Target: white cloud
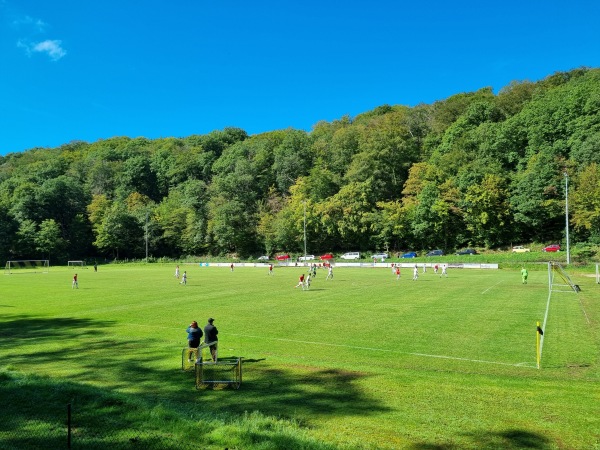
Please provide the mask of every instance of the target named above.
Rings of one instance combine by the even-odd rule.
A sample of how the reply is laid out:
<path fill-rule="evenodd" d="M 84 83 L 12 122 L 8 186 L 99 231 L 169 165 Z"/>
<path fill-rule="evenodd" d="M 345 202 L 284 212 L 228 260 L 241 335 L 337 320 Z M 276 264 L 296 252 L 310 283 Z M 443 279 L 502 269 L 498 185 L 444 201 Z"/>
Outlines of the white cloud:
<path fill-rule="evenodd" d="M 31 27 L 35 30 L 39 32 L 44 32 L 47 24 L 40 19 L 33 18 L 29 16 L 23 16 L 13 20 L 13 25 L 18 28 Z"/>
<path fill-rule="evenodd" d="M 57 61 L 66 55 L 68 53 L 61 47 L 62 41 L 58 40 L 46 40 L 41 42 L 35 43 L 27 43 L 20 40 L 16 43 L 19 48 L 24 48 L 28 55 L 30 55 L 34 52 L 41 53 L 46 53 L 53 61 Z"/>
<path fill-rule="evenodd" d="M 34 45 L 32 50 L 36 52 L 43 52 L 47 53 L 52 60 L 56 61 L 60 59 L 66 55 L 66 51 L 61 47 L 62 41 L 58 40 L 47 40 L 38 43 Z"/>

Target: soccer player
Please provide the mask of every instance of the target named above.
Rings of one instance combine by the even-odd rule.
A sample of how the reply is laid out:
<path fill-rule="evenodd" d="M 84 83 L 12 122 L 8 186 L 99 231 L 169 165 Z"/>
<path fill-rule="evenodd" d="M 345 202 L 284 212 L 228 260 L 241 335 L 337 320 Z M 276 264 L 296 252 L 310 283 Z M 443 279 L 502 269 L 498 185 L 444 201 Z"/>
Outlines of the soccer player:
<path fill-rule="evenodd" d="M 438 274 L 438 271 L 439 267 L 437 263 L 434 266 L 434 273 L 437 274 Z"/>
<path fill-rule="evenodd" d="M 414 265 L 413 274 L 413 281 L 416 281 L 418 278 L 418 268 L 417 264 Z"/>
<path fill-rule="evenodd" d="M 302 287 L 304 291 L 305 290 L 309 290 L 311 282 L 311 273 L 309 273 Z"/>
<path fill-rule="evenodd" d="M 329 264 L 328 273 L 326 280 L 330 280 L 329 279 L 333 280 L 333 268 L 331 264 Z"/>
<path fill-rule="evenodd" d="M 273 264 L 269 264 L 269 275 L 273 275 Z"/>
<path fill-rule="evenodd" d="M 422 273 L 425 274 L 426 272 L 426 265 L 425 263 L 423 264 Z"/>
<path fill-rule="evenodd" d="M 185 270 L 182 275 L 182 279 L 179 284 L 187 285 L 187 273 Z"/>
<path fill-rule="evenodd" d="M 234 270 L 234 265 L 235 264 L 231 263 L 230 268 L 231 272 L 235 271 Z"/>
<path fill-rule="evenodd" d="M 72 289 L 74 289 L 74 288 L 78 289 L 78 275 L 76 274 L 75 273 L 72 282 Z"/>
<path fill-rule="evenodd" d="M 528 272 L 526 268 L 524 266 L 521 270 L 522 284 L 527 284 Z"/>
<path fill-rule="evenodd" d="M 447 266 L 448 265 L 444 264 L 442 266 L 442 271 L 440 277 L 440 279 L 443 275 L 444 276 L 448 277 L 447 270 Z"/>
<path fill-rule="evenodd" d="M 400 265 L 396 266 L 396 270 L 395 272 L 396 276 L 396 280 L 399 280 L 401 276 L 400 266 L 398 266 Z"/>
<path fill-rule="evenodd" d="M 298 283 L 295 287 L 295 288 L 299 287 L 303 287 L 304 285 L 305 275 L 303 274 L 299 277 L 299 281 Z"/>
<path fill-rule="evenodd" d="M 180 276 L 180 272 L 179 265 L 177 265 L 175 271 L 175 276 L 178 280 Z"/>

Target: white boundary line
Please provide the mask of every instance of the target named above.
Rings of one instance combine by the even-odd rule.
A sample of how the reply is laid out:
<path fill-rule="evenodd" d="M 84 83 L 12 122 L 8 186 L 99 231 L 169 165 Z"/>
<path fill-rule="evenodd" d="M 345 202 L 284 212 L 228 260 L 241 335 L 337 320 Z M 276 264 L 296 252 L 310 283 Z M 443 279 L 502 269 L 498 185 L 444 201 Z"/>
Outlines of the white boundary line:
<path fill-rule="evenodd" d="M 489 287 L 485 290 L 480 293 L 483 294 L 484 294 L 488 292 L 488 291 L 502 283 L 505 280 L 502 280 L 497 283 Z"/>
<path fill-rule="evenodd" d="M 533 364 L 529 367 L 534 368 L 535 364 L 526 362 L 518 363 L 509 363 L 476 359 L 463 358 L 445 355 L 437 355 L 414 352 L 406 352 L 402 351 L 360 346 L 355 346 L 344 344 L 326 343 L 322 342 L 298 340 L 283 338 L 268 338 L 250 335 L 229 333 L 234 336 L 261 339 L 265 339 L 286 342 L 291 342 L 305 344 L 334 347 L 373 351 L 401 354 L 424 357 L 430 358 L 445 359 L 478 363 L 500 365 L 518 367 L 527 367 L 526 364 Z"/>

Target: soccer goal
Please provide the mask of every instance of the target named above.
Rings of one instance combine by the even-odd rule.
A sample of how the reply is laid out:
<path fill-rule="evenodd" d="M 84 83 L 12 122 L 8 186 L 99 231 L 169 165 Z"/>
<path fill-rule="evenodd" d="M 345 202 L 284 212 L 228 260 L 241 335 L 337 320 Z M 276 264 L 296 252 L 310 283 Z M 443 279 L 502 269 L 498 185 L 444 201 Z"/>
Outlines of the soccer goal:
<path fill-rule="evenodd" d="M 561 265 L 555 262 L 549 262 L 548 265 L 549 287 L 549 292 L 573 292 L 577 293 L 581 291 L 579 285 L 574 284 L 569 275 L 565 271 Z"/>
<path fill-rule="evenodd" d="M 81 260 L 75 260 L 71 261 L 68 261 L 68 267 L 79 267 L 84 268 L 86 265 L 85 261 Z"/>
<path fill-rule="evenodd" d="M 28 273 L 48 273 L 49 269 L 49 260 L 11 260 L 6 262 L 5 269 L 5 274 Z"/>
<path fill-rule="evenodd" d="M 231 387 L 238 390 L 242 382 L 242 358 L 234 358 L 230 360 L 222 360 L 218 362 L 196 362 L 195 367 L 196 388 L 199 389 L 210 387 L 216 388 L 219 387 Z"/>

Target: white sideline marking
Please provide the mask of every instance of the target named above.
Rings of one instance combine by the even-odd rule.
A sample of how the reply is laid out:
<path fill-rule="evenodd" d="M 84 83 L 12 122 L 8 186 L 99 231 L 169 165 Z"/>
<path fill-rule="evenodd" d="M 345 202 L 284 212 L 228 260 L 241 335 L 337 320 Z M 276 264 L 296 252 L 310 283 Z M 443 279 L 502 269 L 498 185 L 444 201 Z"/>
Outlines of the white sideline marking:
<path fill-rule="evenodd" d="M 401 354 L 424 357 L 442 359 L 454 360 L 487 364 L 520 367 L 536 368 L 535 363 L 524 362 L 518 363 L 510 363 L 466 358 L 443 355 L 437 355 L 414 352 L 406 352 L 395 350 L 358 346 L 343 344 L 328 343 L 280 338 L 267 338 L 260 336 L 232 333 L 227 334 L 234 336 L 259 339 L 299 343 L 326 346 L 346 348 Z M 154 325 L 131 323 L 126 324 L 131 325 L 145 327 L 179 330 L 179 327 L 173 327 Z M 541 347 L 540 349 L 540 359 L 541 357 Z M 545 320 L 544 327 L 545 329 Z M 543 334 L 542 341 L 543 343 Z"/>
<path fill-rule="evenodd" d="M 505 280 L 502 280 L 500 281 L 492 286 L 491 286 L 482 292 L 480 293 L 483 294 L 484 294 L 488 292 L 488 291 L 502 283 Z"/>
<path fill-rule="evenodd" d="M 349 348 L 353 349 L 375 351 L 400 354 L 432 358 L 454 360 L 479 363 L 519 367 L 524 367 L 524 365 L 529 363 L 509 363 L 476 359 L 463 358 L 445 355 L 437 355 L 413 352 L 407 352 L 395 350 L 358 346 L 343 344 L 327 343 L 311 341 L 298 340 L 282 338 L 267 338 L 258 336 L 229 333 L 233 335 L 250 338 L 265 339 L 288 342 L 325 346 Z"/>
<path fill-rule="evenodd" d="M 549 296 L 548 294 L 546 309 L 542 326 L 542 331 L 546 330 L 546 325 L 548 317 L 549 311 L 550 302 L 552 291 L 550 288 Z M 543 350 L 543 346 L 544 342 L 545 332 L 541 335 L 540 340 L 540 352 L 539 356 L 540 360 L 540 365 L 541 363 L 542 356 Z"/>

